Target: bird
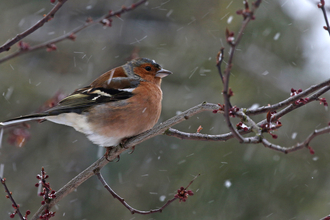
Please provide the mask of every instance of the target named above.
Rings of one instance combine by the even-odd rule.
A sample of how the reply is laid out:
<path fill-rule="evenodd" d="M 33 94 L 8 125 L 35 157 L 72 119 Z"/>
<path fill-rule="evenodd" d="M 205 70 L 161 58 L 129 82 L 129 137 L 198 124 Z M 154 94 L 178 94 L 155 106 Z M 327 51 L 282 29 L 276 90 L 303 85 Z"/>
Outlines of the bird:
<path fill-rule="evenodd" d="M 153 60 L 146 58 L 138 58 L 127 62 L 128 63 L 110 70 L 100 76 L 96 79 L 88 86 L 74 90 L 74 92 L 63 99 L 55 106 L 43 112 L 23 116 L 11 119 L 0 123 L 0 127 L 4 127 L 24 122 L 35 120 L 45 120 L 73 127 L 77 131 L 85 134 L 90 141 L 97 145 L 108 148 L 116 146 L 128 138 L 139 134 L 152 128 L 157 122 L 161 113 L 161 105 L 162 97 L 161 82 L 163 78 L 173 73 L 163 68 Z"/>

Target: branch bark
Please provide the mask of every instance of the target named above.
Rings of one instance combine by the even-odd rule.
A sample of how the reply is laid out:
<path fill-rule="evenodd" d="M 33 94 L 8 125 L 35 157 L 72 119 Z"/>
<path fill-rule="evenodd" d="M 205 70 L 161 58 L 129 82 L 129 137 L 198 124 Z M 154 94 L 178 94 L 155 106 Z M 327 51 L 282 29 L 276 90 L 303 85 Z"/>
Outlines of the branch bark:
<path fill-rule="evenodd" d="M 67 0 L 60 0 L 46 16 L 40 20 L 34 25 L 25 31 L 19 34 L 15 37 L 8 41 L 0 47 L 0 53 L 10 50 L 11 46 L 18 42 L 19 41 L 37 30 L 42 27 L 45 23 L 49 21 L 54 17 L 56 12 L 60 9 Z"/>
<path fill-rule="evenodd" d="M 148 0 L 140 0 L 140 1 L 134 4 L 133 4 L 129 7 L 123 7 L 119 10 L 115 11 L 111 11 L 107 14 L 102 16 L 99 18 L 95 20 L 87 19 L 87 20 L 84 24 L 61 36 L 48 41 L 31 47 L 29 47 L 23 50 L 18 50 L 10 55 L 7 56 L 1 59 L 0 60 L 0 64 L 13 58 L 30 52 L 44 48 L 50 45 L 55 44 L 67 39 L 74 40 L 76 36 L 74 35 L 81 31 L 87 28 L 96 24 L 102 23 L 104 19 L 109 19 L 112 17 L 119 16 L 124 13 L 132 10 L 146 2 Z M 14 42 L 9 44 L 12 45 L 18 41 L 12 41 Z M 0 48 L 0 54 L 1 52 L 1 46 Z M 6 47 L 8 46 L 4 46 L 2 47 Z M 21 39 L 24 37 L 20 38 Z"/>

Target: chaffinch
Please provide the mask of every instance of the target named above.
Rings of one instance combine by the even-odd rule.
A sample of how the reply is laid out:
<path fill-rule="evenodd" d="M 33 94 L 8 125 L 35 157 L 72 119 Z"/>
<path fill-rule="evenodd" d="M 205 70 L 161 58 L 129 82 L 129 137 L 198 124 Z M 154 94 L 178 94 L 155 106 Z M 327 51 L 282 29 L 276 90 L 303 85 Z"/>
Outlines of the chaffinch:
<path fill-rule="evenodd" d="M 116 146 L 124 139 L 138 134 L 152 128 L 157 122 L 160 116 L 161 110 L 162 91 L 160 87 L 162 78 L 168 76 L 171 72 L 164 69 L 154 61 L 146 58 L 139 58 L 128 62 L 124 65 L 113 69 L 103 74 L 88 86 L 83 88 L 78 89 L 62 100 L 54 107 L 44 112 L 19 117 L 0 123 L 0 125 L 5 126 L 33 120 L 46 120 L 72 127 L 78 131 L 83 133 L 95 144 L 105 147 Z"/>

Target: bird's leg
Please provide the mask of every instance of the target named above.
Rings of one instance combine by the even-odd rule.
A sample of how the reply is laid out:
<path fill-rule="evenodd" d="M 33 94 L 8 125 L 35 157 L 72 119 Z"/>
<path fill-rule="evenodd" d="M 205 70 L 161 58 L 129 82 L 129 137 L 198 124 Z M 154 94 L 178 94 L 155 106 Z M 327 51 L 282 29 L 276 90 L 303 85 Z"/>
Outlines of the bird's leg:
<path fill-rule="evenodd" d="M 125 145 L 127 142 L 129 138 L 125 138 L 119 143 L 121 144 L 119 144 L 121 148 L 129 149 L 130 148 L 125 146 Z M 132 151 L 128 153 L 131 154 L 134 152 L 135 148 L 135 146 L 131 147 L 132 149 Z"/>
<path fill-rule="evenodd" d="M 110 160 L 108 160 L 108 156 L 110 155 L 111 149 L 114 147 L 104 147 L 106 148 L 106 152 L 105 152 L 104 156 L 106 159 L 106 160 L 110 162 Z"/>
<path fill-rule="evenodd" d="M 132 149 L 132 151 L 128 153 L 131 154 L 134 152 L 135 148 L 135 146 L 133 146 Z"/>
<path fill-rule="evenodd" d="M 123 138 L 119 144 L 120 147 L 123 148 L 127 149 L 129 148 L 124 145 L 127 143 L 127 142 L 129 138 L 124 138 L 124 140 Z"/>
<path fill-rule="evenodd" d="M 111 155 L 111 150 L 115 147 L 106 147 L 106 151 L 104 155 L 104 157 L 105 157 L 107 161 L 112 162 L 112 161 L 107 158 Z M 119 162 L 120 158 L 120 155 L 117 156 L 117 161 L 115 162 Z"/>

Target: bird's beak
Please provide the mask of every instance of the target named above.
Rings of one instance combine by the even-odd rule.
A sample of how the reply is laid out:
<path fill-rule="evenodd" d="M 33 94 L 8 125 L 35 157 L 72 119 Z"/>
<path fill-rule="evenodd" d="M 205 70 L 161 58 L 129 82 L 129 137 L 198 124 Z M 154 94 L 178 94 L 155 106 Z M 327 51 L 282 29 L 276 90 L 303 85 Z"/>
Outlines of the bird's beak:
<path fill-rule="evenodd" d="M 171 74 L 172 74 L 172 72 L 168 70 L 164 69 L 160 69 L 159 72 L 158 70 L 155 76 L 161 78 L 163 78 Z"/>

